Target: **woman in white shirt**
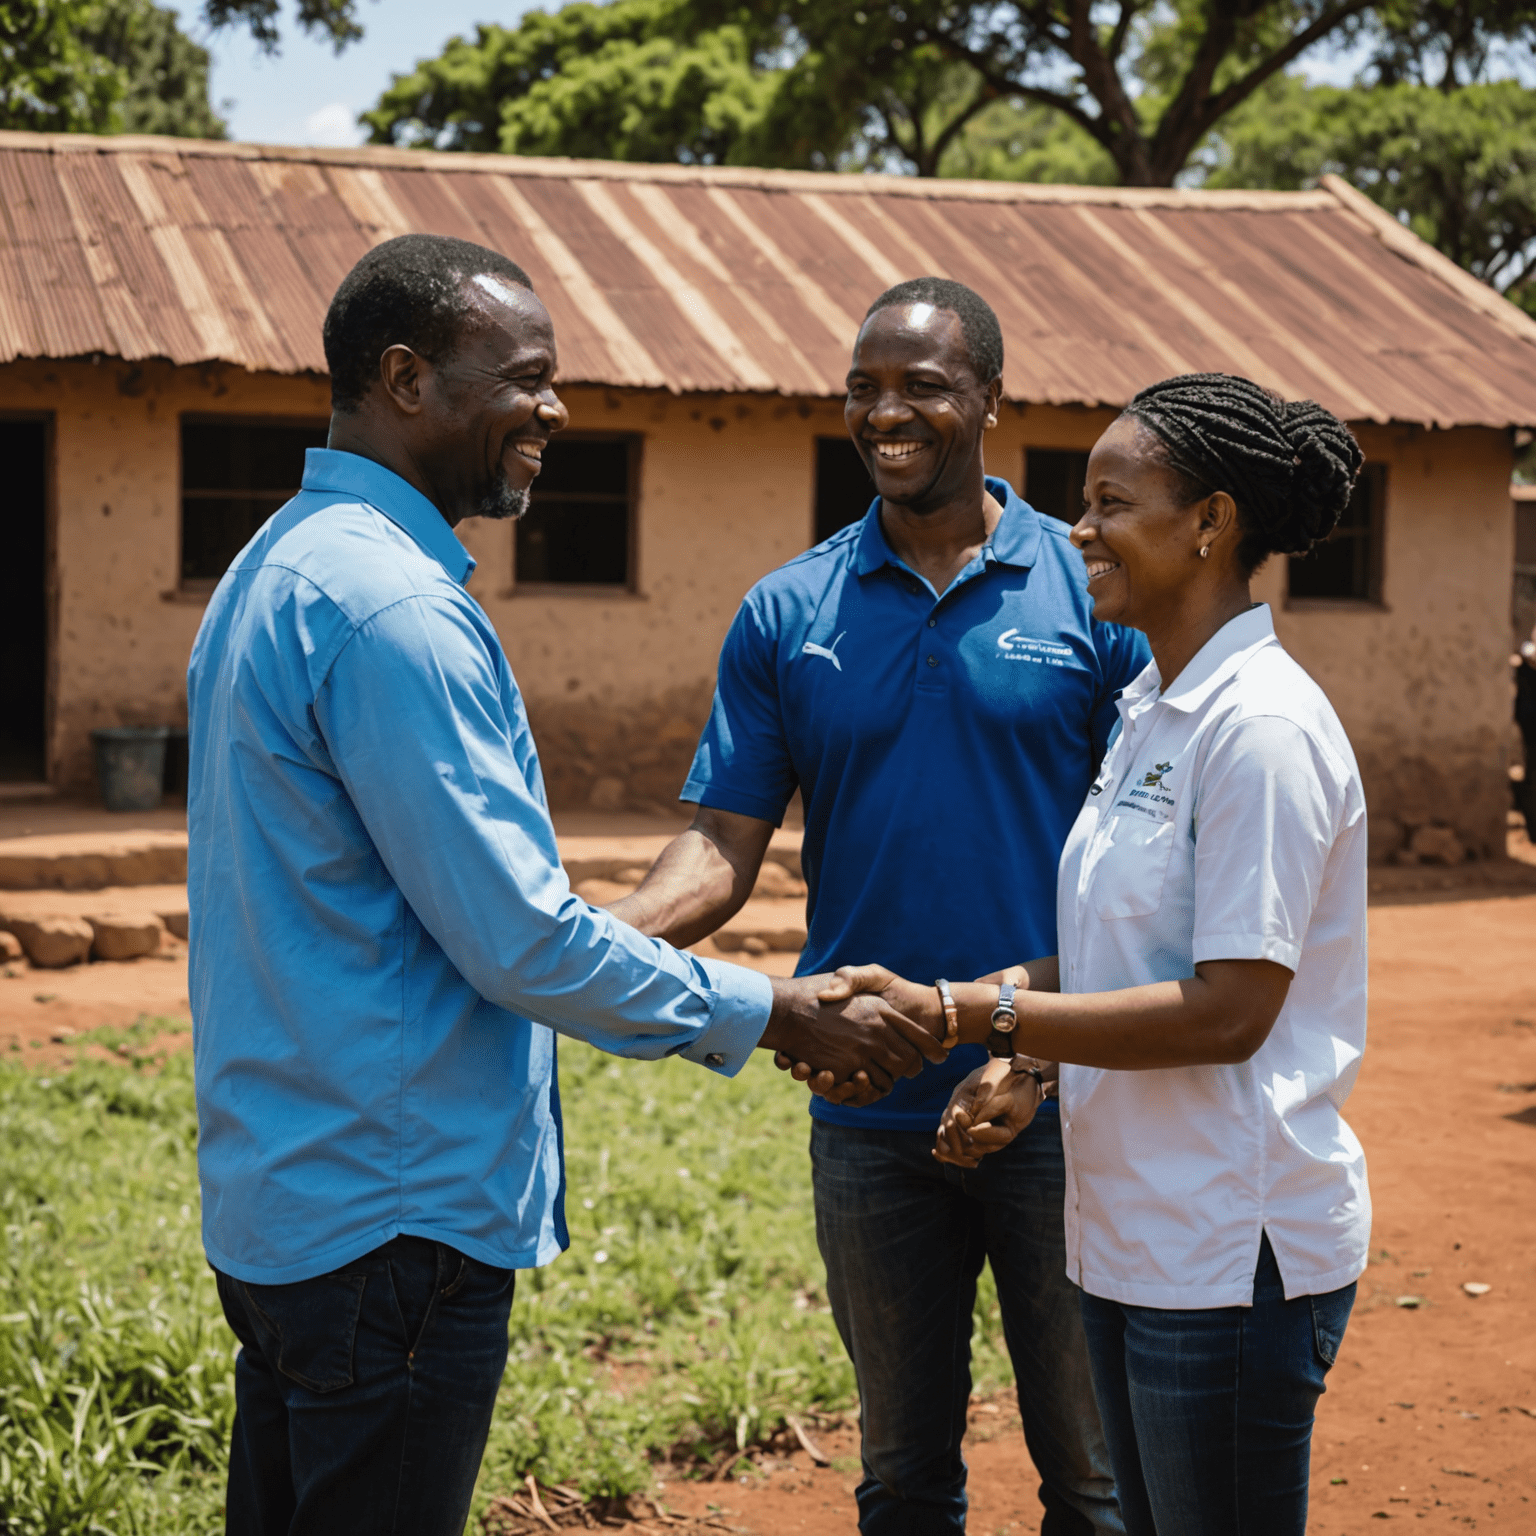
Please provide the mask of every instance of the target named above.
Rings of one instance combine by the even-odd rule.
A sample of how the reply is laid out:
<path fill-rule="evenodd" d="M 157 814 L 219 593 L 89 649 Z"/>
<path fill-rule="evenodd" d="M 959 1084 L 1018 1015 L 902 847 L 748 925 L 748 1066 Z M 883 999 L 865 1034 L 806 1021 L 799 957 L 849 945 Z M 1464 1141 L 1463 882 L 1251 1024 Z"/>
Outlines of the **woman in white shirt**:
<path fill-rule="evenodd" d="M 1362 1149 L 1339 1112 L 1357 1074 L 1366 1026 L 1366 818 L 1352 750 L 1327 698 L 1277 643 L 1267 607 L 1252 604 L 1248 580 L 1269 554 L 1302 554 L 1329 535 L 1347 505 L 1362 457 L 1345 425 L 1312 402 L 1287 404 L 1247 379 L 1192 374 L 1145 389 L 1100 439 L 1089 460 L 1084 512 L 1071 537 L 1084 554 L 1097 618 L 1143 629 L 1155 659 L 1119 702 L 1122 723 L 1061 856 L 1058 892 L 1058 954 L 969 985 L 918 987 L 870 966 L 842 972 L 847 988 L 880 989 L 909 1016 L 956 1039 L 988 1039 L 994 1058 L 955 1091 L 934 1154 L 963 1170 L 1015 1136 L 1032 1115 L 1058 1063 L 1067 1177 L 1068 1273 L 1080 1287 L 1090 1355 L 1128 1536 L 1303 1536 L 1312 1420 L 1367 1261 L 1370 1207 Z"/>

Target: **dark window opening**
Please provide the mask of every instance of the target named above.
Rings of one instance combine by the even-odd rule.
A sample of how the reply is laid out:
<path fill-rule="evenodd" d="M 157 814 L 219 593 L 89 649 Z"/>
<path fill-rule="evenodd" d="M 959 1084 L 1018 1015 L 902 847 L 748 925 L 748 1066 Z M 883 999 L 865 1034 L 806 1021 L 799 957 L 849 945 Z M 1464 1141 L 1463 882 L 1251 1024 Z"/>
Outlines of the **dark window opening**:
<path fill-rule="evenodd" d="M 1367 463 L 1363 468 L 1345 513 L 1329 537 L 1306 555 L 1288 557 L 1288 596 L 1292 599 L 1380 602 L 1381 556 L 1386 494 L 1386 465 Z"/>
<path fill-rule="evenodd" d="M 0 782 L 39 782 L 45 778 L 47 470 L 48 435 L 46 423 L 39 421 L 0 421 L 0 461 L 6 465 L 8 484 L 4 519 L 5 557 L 0 563 L 0 679 L 4 680 L 4 709 L 0 711 Z"/>
<path fill-rule="evenodd" d="M 1039 449 L 1025 449 L 1024 498 L 1036 511 L 1074 525 L 1081 517 L 1088 459 L 1087 451 Z"/>
<path fill-rule="evenodd" d="M 300 489 L 306 449 L 325 447 L 328 429 L 323 425 L 286 424 L 183 420 L 182 429 L 182 583 L 191 587 L 215 583 L 264 522 Z"/>
<path fill-rule="evenodd" d="M 545 447 L 541 470 L 532 487 L 529 511 L 516 525 L 515 580 L 517 585 L 630 586 L 633 512 L 638 475 L 640 438 L 627 436 L 560 436 Z"/>
<path fill-rule="evenodd" d="M 820 437 L 816 439 L 815 524 L 815 542 L 819 543 L 864 516 L 876 494 L 875 487 L 862 458 L 852 441 L 846 437 Z"/>

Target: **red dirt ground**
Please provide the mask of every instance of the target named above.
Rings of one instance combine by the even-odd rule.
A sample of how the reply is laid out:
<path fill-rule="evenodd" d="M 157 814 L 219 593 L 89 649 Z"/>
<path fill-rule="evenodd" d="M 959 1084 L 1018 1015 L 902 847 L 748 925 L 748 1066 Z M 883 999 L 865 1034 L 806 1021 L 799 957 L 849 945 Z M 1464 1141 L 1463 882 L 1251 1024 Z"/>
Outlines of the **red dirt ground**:
<path fill-rule="evenodd" d="M 1375 906 L 1371 913 L 1372 1021 L 1365 1066 L 1347 1113 L 1367 1148 L 1376 1210 L 1373 1258 L 1316 1428 L 1311 1530 L 1317 1536 L 1366 1536 L 1380 1519 L 1411 1521 L 1422 1531 L 1482 1529 L 1526 1536 L 1536 1533 L 1536 940 L 1536 897 L 1464 894 L 1462 899 Z M 724 1484 L 662 1480 L 654 1495 L 683 1522 L 647 1522 L 647 1530 L 728 1529 L 764 1536 L 845 1536 L 854 1530 L 855 1434 L 836 1428 L 811 1430 L 835 1465 L 817 1469 L 803 1451 L 774 1461 L 768 1475 Z M 145 1011 L 185 1017 L 185 950 L 171 958 L 47 973 L 14 966 L 0 976 L 0 1050 L 14 1045 L 29 1062 L 61 1064 L 74 1048 L 49 1037 L 103 1023 L 128 1023 Z M 975 1404 L 969 1445 L 973 1533 L 1017 1536 L 1040 1529 L 1036 1485 L 1009 1398 Z M 1490 1285 L 1486 1295 L 1469 1296 L 1464 1281 Z M 764 957 L 776 971 L 790 957 Z"/>

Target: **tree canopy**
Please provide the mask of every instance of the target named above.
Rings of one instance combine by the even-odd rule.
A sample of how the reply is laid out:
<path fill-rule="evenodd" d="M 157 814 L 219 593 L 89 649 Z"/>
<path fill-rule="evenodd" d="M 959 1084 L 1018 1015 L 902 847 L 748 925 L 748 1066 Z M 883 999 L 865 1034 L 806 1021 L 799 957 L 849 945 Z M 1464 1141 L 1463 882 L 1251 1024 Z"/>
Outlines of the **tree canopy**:
<path fill-rule="evenodd" d="M 1453 88 L 1483 78 L 1492 53 L 1530 38 L 1536 0 L 1215 0 L 863 0 L 579 0 L 550 13 L 532 12 L 511 28 L 487 24 L 396 79 L 367 118 L 375 141 L 526 153 L 590 153 L 595 142 L 611 157 L 821 167 L 878 166 L 938 175 L 971 123 L 999 103 L 1046 109 L 1090 139 L 1124 184 L 1171 184 L 1220 122 L 1319 44 L 1364 46 L 1375 81 Z M 972 163 L 980 151 L 972 143 L 959 158 Z"/>
<path fill-rule="evenodd" d="M 181 30 L 177 13 L 150 0 L 0 0 L 0 127 L 28 131 L 156 133 L 187 137 L 222 138 L 227 128 L 208 99 L 209 60 L 208 51 Z M 202 19 L 213 29 L 244 25 L 267 52 L 277 52 L 280 0 L 205 0 Z M 357 0 L 298 0 L 296 21 L 300 29 L 329 40 L 338 52 L 361 34 Z"/>

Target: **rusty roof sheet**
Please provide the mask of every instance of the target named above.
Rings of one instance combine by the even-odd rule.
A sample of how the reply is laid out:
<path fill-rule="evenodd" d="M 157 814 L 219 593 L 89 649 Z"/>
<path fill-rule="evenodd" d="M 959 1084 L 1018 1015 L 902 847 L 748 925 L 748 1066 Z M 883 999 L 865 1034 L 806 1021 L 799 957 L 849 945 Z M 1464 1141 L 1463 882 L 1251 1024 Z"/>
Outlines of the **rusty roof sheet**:
<path fill-rule="evenodd" d="M 873 296 L 902 278 L 941 273 L 975 286 L 997 309 L 1007 344 L 1006 394 L 1015 401 L 1119 406 L 1143 385 L 1176 372 L 1206 369 L 1244 373 L 1291 397 L 1312 396 L 1349 419 L 1445 426 L 1536 424 L 1536 324 L 1334 177 L 1315 191 L 1291 193 L 1089 188 L 533 159 L 370 148 L 328 151 L 154 138 L 0 134 L 0 360 L 105 355 L 189 364 L 217 360 L 280 373 L 324 372 L 320 321 L 342 275 L 371 244 L 411 230 L 452 234 L 503 250 L 527 269 L 557 324 L 563 382 L 676 391 L 839 396 L 856 325 Z"/>

